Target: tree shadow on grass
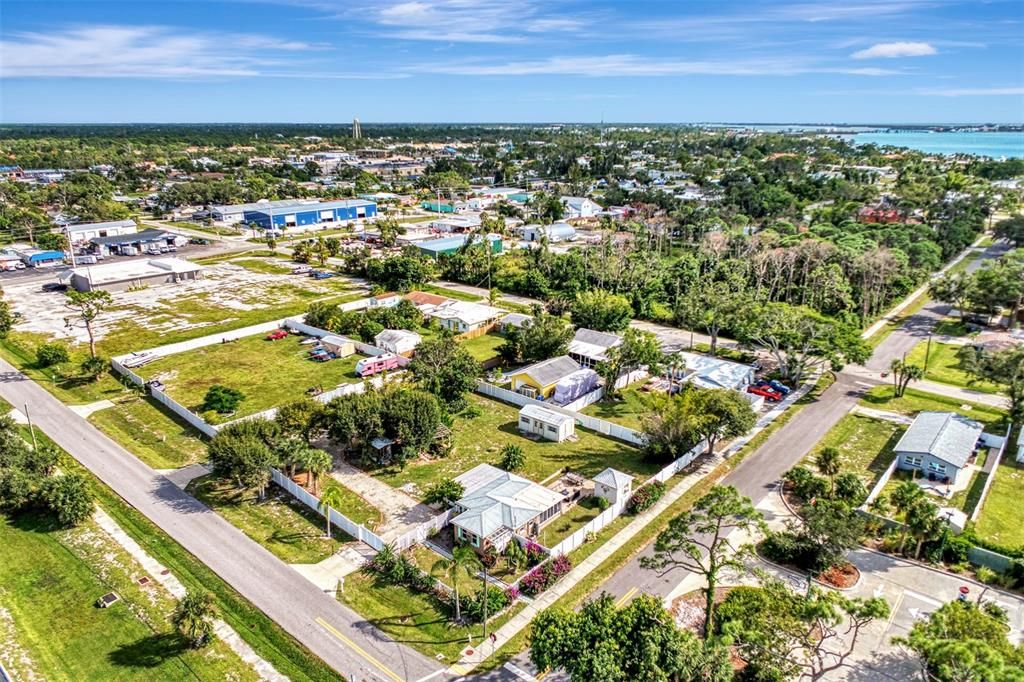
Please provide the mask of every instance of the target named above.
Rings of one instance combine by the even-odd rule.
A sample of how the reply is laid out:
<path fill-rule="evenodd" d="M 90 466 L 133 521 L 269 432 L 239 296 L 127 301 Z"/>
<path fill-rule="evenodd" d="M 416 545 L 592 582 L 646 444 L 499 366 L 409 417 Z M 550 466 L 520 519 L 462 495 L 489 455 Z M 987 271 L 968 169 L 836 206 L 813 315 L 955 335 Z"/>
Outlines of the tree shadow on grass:
<path fill-rule="evenodd" d="M 164 633 L 149 636 L 127 644 L 122 645 L 108 654 L 108 658 L 112 664 L 122 667 L 135 668 L 154 668 L 159 666 L 169 659 L 178 657 L 189 649 L 188 644 L 178 635 L 174 633 Z"/>

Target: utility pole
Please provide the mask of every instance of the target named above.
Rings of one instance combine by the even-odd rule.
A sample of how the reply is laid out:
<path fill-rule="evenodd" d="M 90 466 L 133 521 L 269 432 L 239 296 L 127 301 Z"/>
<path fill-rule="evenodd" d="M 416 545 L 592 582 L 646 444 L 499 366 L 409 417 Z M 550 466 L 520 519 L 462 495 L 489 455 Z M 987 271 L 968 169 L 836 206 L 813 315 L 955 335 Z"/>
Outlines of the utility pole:
<path fill-rule="evenodd" d="M 71 240 L 70 223 L 65 226 L 65 231 L 67 236 L 68 244 L 68 252 L 70 256 L 72 268 L 76 267 L 75 255 L 74 254 L 74 248 Z"/>
<path fill-rule="evenodd" d="M 27 403 L 25 403 L 24 408 L 26 419 L 29 427 L 32 440 L 33 447 L 33 451 L 37 451 L 38 447 L 36 438 L 30 415 L 29 408 Z"/>

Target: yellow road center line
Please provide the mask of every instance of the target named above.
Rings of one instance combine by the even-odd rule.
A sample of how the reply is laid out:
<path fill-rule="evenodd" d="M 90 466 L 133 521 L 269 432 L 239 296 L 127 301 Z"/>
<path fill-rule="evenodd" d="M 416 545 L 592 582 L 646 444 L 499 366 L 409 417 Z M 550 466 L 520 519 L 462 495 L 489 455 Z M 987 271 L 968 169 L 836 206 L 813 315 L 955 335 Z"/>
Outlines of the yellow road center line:
<path fill-rule="evenodd" d="M 628 601 L 638 590 L 638 588 L 634 586 L 623 595 L 615 604 L 616 607 L 620 607 Z"/>
<path fill-rule="evenodd" d="M 323 618 L 317 617 L 316 622 L 326 629 L 330 633 L 347 645 L 357 653 L 387 675 L 396 682 L 404 682 L 403 678 L 398 675 L 376 659 L 335 628 L 328 623 Z"/>

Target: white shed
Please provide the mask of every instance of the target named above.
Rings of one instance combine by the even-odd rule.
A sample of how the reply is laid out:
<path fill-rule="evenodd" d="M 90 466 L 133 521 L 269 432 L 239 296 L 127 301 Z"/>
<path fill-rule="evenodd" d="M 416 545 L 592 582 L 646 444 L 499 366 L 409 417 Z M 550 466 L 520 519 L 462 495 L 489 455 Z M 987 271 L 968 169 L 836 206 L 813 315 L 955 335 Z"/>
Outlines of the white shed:
<path fill-rule="evenodd" d="M 421 342 L 422 338 L 419 334 L 405 330 L 397 329 L 398 330 L 385 329 L 374 337 L 376 346 L 386 351 L 400 355 L 413 351 Z"/>
<path fill-rule="evenodd" d="M 624 503 L 632 494 L 631 486 L 634 477 L 612 468 L 607 468 L 594 477 L 595 487 L 595 495 L 608 500 L 612 505 L 620 501 Z"/>
<path fill-rule="evenodd" d="M 575 420 L 571 417 L 538 405 L 528 404 L 521 408 L 519 415 L 519 430 L 525 434 L 537 436 L 543 439 L 560 442 L 575 434 Z"/>

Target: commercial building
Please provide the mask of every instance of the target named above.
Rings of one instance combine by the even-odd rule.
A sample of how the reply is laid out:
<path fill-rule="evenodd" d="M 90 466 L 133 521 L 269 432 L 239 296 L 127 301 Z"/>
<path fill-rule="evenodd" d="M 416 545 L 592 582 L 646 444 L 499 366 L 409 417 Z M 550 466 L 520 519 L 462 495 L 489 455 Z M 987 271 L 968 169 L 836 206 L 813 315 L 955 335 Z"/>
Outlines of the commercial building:
<path fill-rule="evenodd" d="M 95 251 L 101 254 L 119 253 L 123 255 L 136 255 L 154 249 L 171 246 L 187 240 L 172 233 L 156 229 L 147 229 L 139 232 L 92 237 L 89 241 Z"/>
<path fill-rule="evenodd" d="M 436 258 L 442 255 L 452 255 L 459 251 L 470 237 L 467 235 L 452 235 L 454 236 L 422 241 L 415 244 L 421 253 Z M 490 244 L 492 254 L 500 254 L 504 248 L 500 235 L 490 234 L 485 237 Z"/>
<path fill-rule="evenodd" d="M 247 204 L 224 206 L 211 206 L 210 211 L 214 220 L 227 223 L 255 224 L 264 229 L 284 229 L 292 227 L 321 225 L 327 223 L 342 222 L 375 217 L 378 211 L 375 202 L 358 199 L 338 200 L 321 202 L 316 200 L 300 199 L 265 201 Z"/>
<path fill-rule="evenodd" d="M 70 237 L 70 241 L 73 246 L 88 242 L 94 238 L 134 234 L 138 232 L 138 227 L 134 220 L 128 219 L 124 220 L 92 223 L 73 224 L 66 227 Z"/>
<path fill-rule="evenodd" d="M 974 457 L 977 445 L 983 434 L 982 425 L 959 414 L 939 412 L 920 412 L 894 448 L 898 469 L 915 470 L 931 479 L 955 484 L 958 475 Z"/>
<path fill-rule="evenodd" d="M 534 482 L 488 464 L 481 464 L 455 478 L 464 488 L 464 495 L 452 506 L 456 515 L 451 521 L 458 539 L 468 543 L 481 553 L 492 547 L 500 553 L 515 536 L 536 537 L 544 525 L 562 512 L 563 496 Z"/>
<path fill-rule="evenodd" d="M 519 413 L 518 426 L 520 432 L 550 441 L 561 442 L 575 434 L 575 422 L 572 417 L 538 405 L 529 404 L 522 407 Z"/>
<path fill-rule="evenodd" d="M 134 288 L 191 281 L 201 278 L 202 267 L 196 264 L 180 258 L 158 258 L 87 266 L 63 272 L 57 277 L 78 291 L 102 290 L 112 292 L 123 291 Z"/>

